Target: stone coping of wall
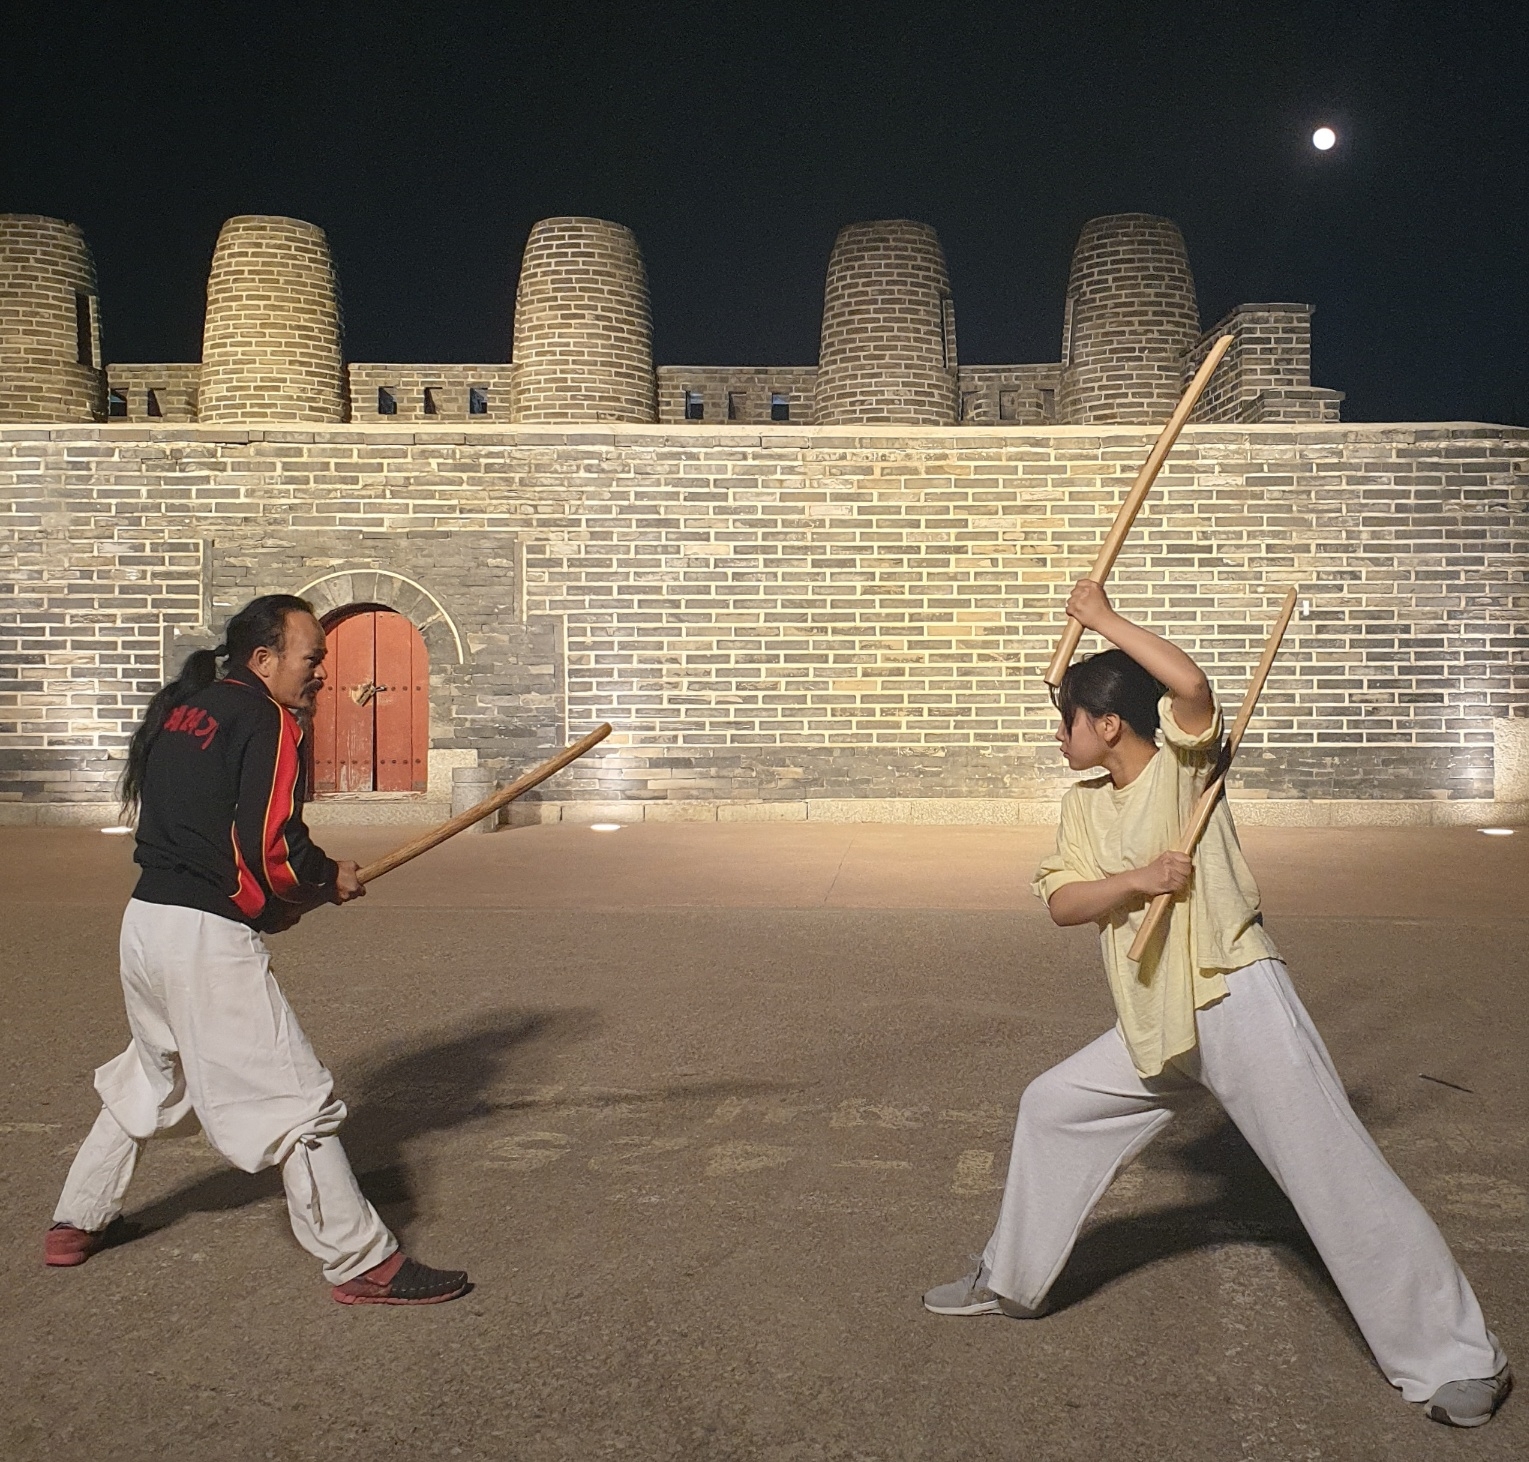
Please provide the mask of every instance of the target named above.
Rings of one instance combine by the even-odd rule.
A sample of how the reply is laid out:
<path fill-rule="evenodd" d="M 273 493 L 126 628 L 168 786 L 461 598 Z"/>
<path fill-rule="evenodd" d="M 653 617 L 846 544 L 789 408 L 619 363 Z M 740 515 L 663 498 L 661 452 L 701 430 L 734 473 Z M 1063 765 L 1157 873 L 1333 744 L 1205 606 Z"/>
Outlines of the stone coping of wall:
<path fill-rule="evenodd" d="M 408 430 L 385 424 L 349 423 L 331 425 L 214 426 L 188 422 L 155 425 L 106 423 L 0 424 L 0 441 L 192 441 L 240 445 L 253 442 L 460 445 L 468 442 L 510 445 L 613 445 L 624 442 L 658 442 L 678 446 L 719 445 L 786 448 L 815 447 L 883 447 L 896 442 L 950 442 L 966 448 L 1036 438 L 1082 441 L 1107 437 L 1141 437 L 1160 429 L 1154 424 L 923 426 L 886 425 L 765 427 L 745 424 L 685 427 L 679 424 L 577 423 L 562 425 L 453 424 L 448 428 Z M 1404 433 L 1409 440 L 1471 436 L 1529 436 L 1529 428 L 1472 421 L 1447 422 L 1325 422 L 1197 423 L 1184 427 L 1185 438 L 1293 436 L 1298 440 L 1330 441 L 1335 437 Z"/>
<path fill-rule="evenodd" d="M 728 802 L 697 800 L 641 802 L 524 802 L 511 804 L 509 822 L 516 827 L 561 822 L 577 823 L 818 821 L 841 824 L 888 823 L 911 825 L 1055 825 L 1059 803 L 1039 800 L 914 798 L 890 799 L 822 799 L 792 801 Z M 1529 801 L 1440 800 L 1418 801 L 1272 799 L 1233 797 L 1236 820 L 1246 826 L 1309 827 L 1460 827 L 1529 825 Z M 425 824 L 443 821 L 450 815 L 450 800 L 419 794 L 384 794 L 361 798 L 321 798 L 307 806 L 307 821 L 314 826 Z M 0 803 L 0 826 L 112 827 L 120 822 L 120 810 L 115 803 Z"/>

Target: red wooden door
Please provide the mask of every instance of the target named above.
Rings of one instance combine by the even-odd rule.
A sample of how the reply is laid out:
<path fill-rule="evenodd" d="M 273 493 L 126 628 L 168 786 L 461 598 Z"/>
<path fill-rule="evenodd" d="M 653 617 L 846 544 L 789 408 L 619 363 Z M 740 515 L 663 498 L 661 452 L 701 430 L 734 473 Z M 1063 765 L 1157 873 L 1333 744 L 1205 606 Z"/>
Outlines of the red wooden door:
<path fill-rule="evenodd" d="M 428 760 L 428 657 L 421 634 L 405 616 L 390 612 L 378 612 L 375 617 L 375 734 L 374 741 L 375 789 L 379 791 L 426 791 Z"/>
<path fill-rule="evenodd" d="M 313 729 L 314 787 L 316 792 L 426 791 L 428 763 L 428 656 L 422 637 L 407 617 L 380 608 L 351 613 L 327 626 L 329 684 L 318 700 Z"/>

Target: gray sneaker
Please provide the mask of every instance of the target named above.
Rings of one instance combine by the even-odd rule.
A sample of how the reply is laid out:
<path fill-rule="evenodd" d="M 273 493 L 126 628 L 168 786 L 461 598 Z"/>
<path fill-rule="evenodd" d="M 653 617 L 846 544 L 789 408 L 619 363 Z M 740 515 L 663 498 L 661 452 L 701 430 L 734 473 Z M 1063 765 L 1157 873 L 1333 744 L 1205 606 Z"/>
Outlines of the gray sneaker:
<path fill-rule="evenodd" d="M 977 1256 L 972 1256 L 977 1263 L 977 1268 L 962 1278 L 931 1289 L 924 1294 L 922 1304 L 931 1313 L 956 1316 L 1003 1315 L 1011 1318 L 1034 1319 L 1045 1313 L 1045 1304 L 1035 1310 L 1031 1310 L 986 1288 L 989 1272 Z"/>
<path fill-rule="evenodd" d="M 1457 1427 L 1475 1427 L 1487 1423 L 1512 1389 L 1513 1379 L 1510 1367 L 1506 1363 L 1494 1377 L 1453 1381 L 1441 1386 L 1426 1405 L 1425 1412 L 1430 1420 Z"/>

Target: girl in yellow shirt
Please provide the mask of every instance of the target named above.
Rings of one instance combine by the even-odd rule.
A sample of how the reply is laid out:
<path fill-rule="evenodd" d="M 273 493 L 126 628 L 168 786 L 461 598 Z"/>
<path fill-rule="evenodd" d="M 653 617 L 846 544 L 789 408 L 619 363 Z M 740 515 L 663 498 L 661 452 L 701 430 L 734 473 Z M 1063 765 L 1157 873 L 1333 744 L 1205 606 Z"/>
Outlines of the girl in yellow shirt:
<path fill-rule="evenodd" d="M 1511 1387 L 1511 1372 L 1472 1292 L 1433 1222 L 1390 1167 L 1353 1112 L 1327 1051 L 1262 924 L 1258 892 L 1223 800 L 1193 858 L 1170 849 L 1215 765 L 1222 723 L 1205 675 L 1181 649 L 1116 614 L 1101 586 L 1085 579 L 1073 588 L 1066 612 L 1118 647 L 1071 666 L 1058 690 L 1058 742 L 1072 770 L 1103 769 L 1103 775 L 1075 784 L 1063 799 L 1056 852 L 1042 863 L 1033 885 L 1059 926 L 1096 923 L 1118 1020 L 1114 1028 L 1030 1084 L 1021 1098 L 1007 1181 L 996 1227 L 975 1272 L 926 1293 L 924 1306 L 937 1314 L 1038 1317 L 1087 1217 L 1117 1173 L 1167 1125 L 1186 1094 L 1201 1086 L 1216 1097 L 1295 1207 L 1386 1376 L 1434 1420 L 1469 1427 L 1488 1421 Z M 1177 895 L 1166 931 L 1137 966 L 1126 954 L 1153 895 Z"/>

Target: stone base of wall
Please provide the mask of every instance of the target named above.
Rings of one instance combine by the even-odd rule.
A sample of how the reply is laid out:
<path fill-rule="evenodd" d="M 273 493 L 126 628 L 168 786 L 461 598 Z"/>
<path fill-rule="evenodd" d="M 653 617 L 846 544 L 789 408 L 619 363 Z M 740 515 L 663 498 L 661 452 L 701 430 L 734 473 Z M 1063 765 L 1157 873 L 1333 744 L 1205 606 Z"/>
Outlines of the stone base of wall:
<path fill-rule="evenodd" d="M 972 825 L 1055 826 L 1059 812 L 1059 802 L 1015 799 L 871 798 L 757 802 L 546 802 L 513 804 L 508 813 L 512 827 L 562 822 L 578 823 L 815 821 L 842 824 Z M 1258 799 L 1232 799 L 1236 821 L 1245 826 L 1331 827 L 1519 826 L 1529 824 L 1529 802 Z"/>
<path fill-rule="evenodd" d="M 556 823 L 725 822 L 813 821 L 841 824 L 967 825 L 1055 825 L 1058 802 L 1018 799 L 867 798 L 745 802 L 691 800 L 662 802 L 520 802 L 508 808 L 507 825 L 515 827 Z M 1443 800 L 1415 801 L 1232 798 L 1237 822 L 1246 826 L 1313 827 L 1370 827 L 1529 826 L 1529 801 Z M 313 827 L 437 824 L 450 816 L 450 801 L 426 794 L 370 794 L 321 798 L 308 805 L 306 821 Z M 0 803 L 0 827 L 35 826 L 109 827 L 120 824 L 120 808 L 114 803 Z"/>

